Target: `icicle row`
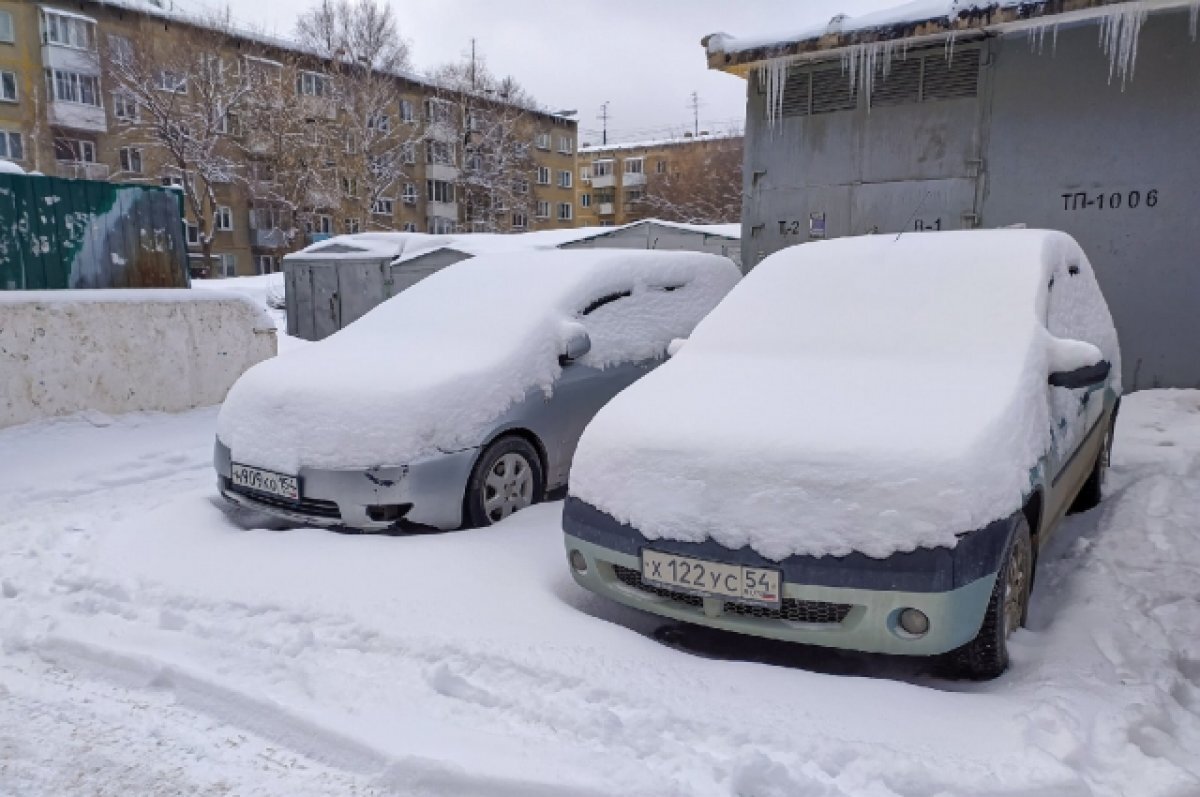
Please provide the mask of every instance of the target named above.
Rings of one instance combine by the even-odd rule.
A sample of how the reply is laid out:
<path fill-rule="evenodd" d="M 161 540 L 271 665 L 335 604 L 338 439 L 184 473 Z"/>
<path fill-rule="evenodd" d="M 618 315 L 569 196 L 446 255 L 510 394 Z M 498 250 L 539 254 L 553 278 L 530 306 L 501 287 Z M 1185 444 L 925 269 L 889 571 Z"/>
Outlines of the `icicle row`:
<path fill-rule="evenodd" d="M 773 59 L 768 61 L 757 70 L 761 88 L 765 89 L 766 97 L 766 115 L 769 128 L 775 130 L 782 115 L 782 107 L 788 71 L 790 67 L 789 62 L 784 59 Z"/>
<path fill-rule="evenodd" d="M 1189 29 L 1190 35 L 1193 41 L 1197 41 L 1198 31 L 1200 28 L 1200 0 L 1191 0 L 1189 15 Z"/>
<path fill-rule="evenodd" d="M 1147 16 L 1147 6 L 1143 0 L 1137 2 L 1116 6 L 1101 18 L 1100 33 L 1100 45 L 1110 61 L 1109 84 L 1115 75 L 1120 78 L 1123 91 L 1128 80 L 1133 78 L 1141 29 Z"/>

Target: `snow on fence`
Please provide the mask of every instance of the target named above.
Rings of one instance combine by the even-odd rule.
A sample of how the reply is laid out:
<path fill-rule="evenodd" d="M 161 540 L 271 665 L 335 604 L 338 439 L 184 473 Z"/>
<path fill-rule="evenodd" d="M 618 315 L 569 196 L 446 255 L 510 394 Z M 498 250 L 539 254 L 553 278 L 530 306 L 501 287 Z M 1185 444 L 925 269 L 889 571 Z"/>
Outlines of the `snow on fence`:
<path fill-rule="evenodd" d="M 45 418 L 89 410 L 111 413 L 139 411 L 178 411 L 221 402 L 236 379 L 251 366 L 276 354 L 276 327 L 265 311 L 243 296 L 215 291 L 115 290 L 0 292 L 0 428 Z"/>

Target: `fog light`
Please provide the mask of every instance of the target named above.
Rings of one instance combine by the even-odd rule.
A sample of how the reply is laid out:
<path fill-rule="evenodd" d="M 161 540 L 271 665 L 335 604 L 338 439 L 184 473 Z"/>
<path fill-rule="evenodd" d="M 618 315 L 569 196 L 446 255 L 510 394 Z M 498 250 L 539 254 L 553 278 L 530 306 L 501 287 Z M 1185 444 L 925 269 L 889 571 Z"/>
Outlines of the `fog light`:
<path fill-rule="evenodd" d="M 919 637 L 924 635 L 928 632 L 930 624 L 927 616 L 919 610 L 914 608 L 906 608 L 899 614 L 899 625 L 908 634 Z"/>
<path fill-rule="evenodd" d="M 575 572 L 582 574 L 587 573 L 587 561 L 583 554 L 577 549 L 570 550 L 569 559 L 570 565 Z"/>

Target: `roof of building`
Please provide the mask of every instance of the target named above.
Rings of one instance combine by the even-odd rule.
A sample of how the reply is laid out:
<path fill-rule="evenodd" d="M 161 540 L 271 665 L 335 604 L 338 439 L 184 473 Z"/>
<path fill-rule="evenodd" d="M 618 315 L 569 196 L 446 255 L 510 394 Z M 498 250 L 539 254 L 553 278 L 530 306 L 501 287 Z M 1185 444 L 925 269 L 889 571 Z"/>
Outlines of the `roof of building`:
<path fill-rule="evenodd" d="M 745 76 L 756 63 L 777 59 L 816 59 L 832 57 L 838 51 L 862 46 L 903 41 L 909 43 L 981 36 L 1006 30 L 1038 27 L 1101 18 L 1113 19 L 1129 28 L 1138 29 L 1147 12 L 1188 6 L 1196 8 L 1195 0 L 1141 0 L 1137 2 L 1122 0 L 915 0 L 902 5 L 853 18 L 839 13 L 826 24 L 782 32 L 777 28 L 767 34 L 737 37 L 724 33 L 709 34 L 701 41 L 708 54 L 709 67 Z"/>
<path fill-rule="evenodd" d="M 740 132 L 730 132 L 716 133 L 702 132 L 698 135 L 688 134 L 663 138 L 618 143 L 603 145 L 584 145 L 578 148 L 578 154 L 593 154 L 641 149 L 650 149 L 710 141 L 734 139 L 741 139 L 744 135 Z"/>

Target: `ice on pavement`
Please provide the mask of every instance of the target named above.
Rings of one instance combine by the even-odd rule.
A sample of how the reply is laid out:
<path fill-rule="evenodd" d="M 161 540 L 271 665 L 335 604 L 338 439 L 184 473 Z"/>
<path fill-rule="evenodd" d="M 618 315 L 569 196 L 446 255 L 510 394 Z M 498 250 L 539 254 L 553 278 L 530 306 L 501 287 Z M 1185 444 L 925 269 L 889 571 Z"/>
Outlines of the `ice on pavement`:
<path fill-rule="evenodd" d="M 982 527 L 1021 508 L 1030 473 L 1050 443 L 1047 379 L 1052 358 L 1073 352 L 1046 332 L 1047 284 L 1061 279 L 1057 308 L 1067 333 L 1087 335 L 1120 372 L 1116 335 L 1085 255 L 1066 234 L 1035 230 L 996 230 L 838 239 L 786 248 L 761 262 L 700 325 L 678 355 L 606 404 L 585 430 L 573 463 L 570 492 L 651 537 L 698 541 L 710 538 L 732 549 L 748 545 L 768 558 L 860 552 L 878 557 L 919 547 L 954 546 L 958 533 Z"/>
<path fill-rule="evenodd" d="M 585 250 L 481 256 L 446 267 L 385 302 L 335 335 L 258 365 L 245 374 L 231 390 L 219 416 L 218 433 L 237 461 L 286 473 L 298 473 L 300 468 L 359 468 L 406 463 L 426 455 L 478 446 L 486 426 L 532 389 L 550 390 L 561 369 L 558 359 L 572 331 L 579 328 L 579 313 L 596 298 L 632 289 L 635 295 L 661 293 L 665 287 L 679 287 L 669 303 L 658 302 L 643 322 L 642 335 L 626 335 L 627 349 L 594 345 L 611 360 L 661 355 L 672 338 L 685 336 L 741 276 L 729 259 L 701 253 L 615 250 Z M 587 360 L 599 368 L 610 362 Z"/>
<path fill-rule="evenodd" d="M 1065 795 L 1189 797 L 1200 791 L 1200 391 L 1149 391 L 1126 397 L 1118 426 L 1108 498 L 1099 510 L 1069 518 L 1041 562 L 1028 630 L 1016 633 L 1011 671 L 988 685 L 942 681 L 900 661 L 842 659 L 737 637 L 684 639 L 682 651 L 644 636 L 657 621 L 596 599 L 573 584 L 564 564 L 558 503 L 536 507 L 487 530 L 415 537 L 341 535 L 311 530 L 280 530 L 264 518 L 222 511 L 209 464 L 216 411 L 61 420 L 0 431 L 0 755 L 0 794 L 505 795 L 848 796 L 973 795 Z"/>

